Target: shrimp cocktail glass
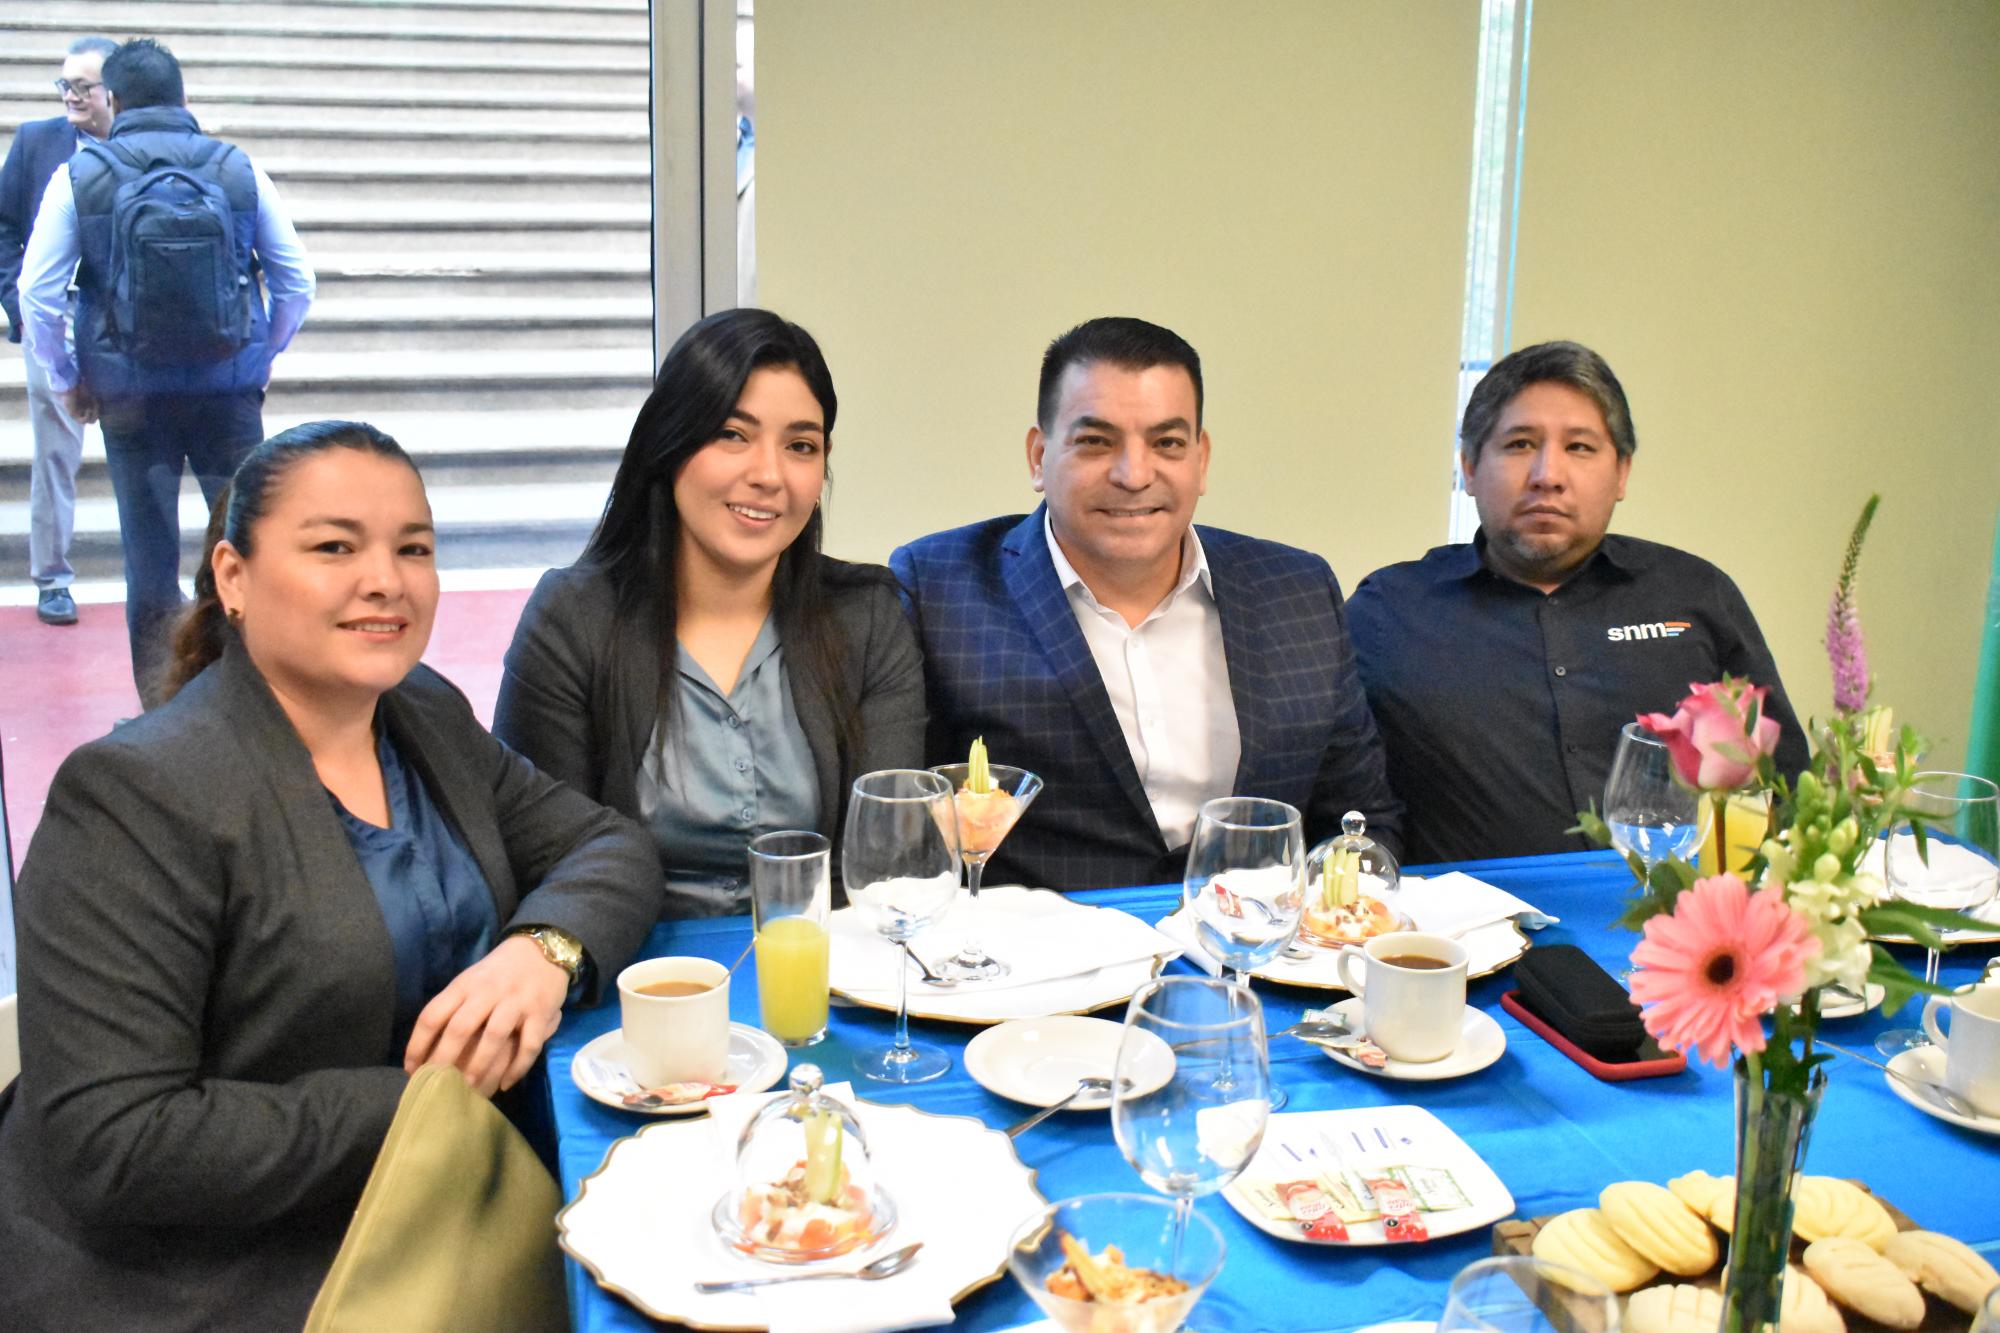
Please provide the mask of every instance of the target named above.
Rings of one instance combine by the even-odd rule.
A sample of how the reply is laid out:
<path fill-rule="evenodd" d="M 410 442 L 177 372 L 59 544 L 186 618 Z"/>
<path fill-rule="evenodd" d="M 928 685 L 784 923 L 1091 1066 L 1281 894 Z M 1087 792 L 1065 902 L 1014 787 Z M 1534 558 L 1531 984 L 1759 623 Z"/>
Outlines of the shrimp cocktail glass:
<path fill-rule="evenodd" d="M 1042 788 L 1040 777 L 1020 768 L 989 763 L 983 738 L 973 740 L 968 763 L 933 766 L 932 770 L 952 785 L 961 842 L 961 853 L 967 869 L 968 897 L 964 942 L 958 953 L 944 962 L 939 970 L 945 977 L 957 981 L 987 980 L 1007 975 L 1009 964 L 988 954 L 979 942 L 977 899 L 985 865 Z"/>

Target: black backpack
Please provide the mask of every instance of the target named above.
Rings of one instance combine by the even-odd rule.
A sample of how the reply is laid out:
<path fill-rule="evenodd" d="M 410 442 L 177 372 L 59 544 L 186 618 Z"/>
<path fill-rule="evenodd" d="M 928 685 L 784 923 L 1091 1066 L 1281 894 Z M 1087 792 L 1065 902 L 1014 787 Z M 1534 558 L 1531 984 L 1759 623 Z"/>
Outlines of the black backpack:
<path fill-rule="evenodd" d="M 252 334 L 253 279 L 237 259 L 230 201 L 211 167 L 230 146 L 218 142 L 203 160 L 183 166 L 133 159 L 113 140 L 107 144 L 118 180 L 112 203 L 107 297 L 108 331 L 116 348 L 136 362 L 165 367 L 204 366 L 229 360 L 249 344 Z"/>

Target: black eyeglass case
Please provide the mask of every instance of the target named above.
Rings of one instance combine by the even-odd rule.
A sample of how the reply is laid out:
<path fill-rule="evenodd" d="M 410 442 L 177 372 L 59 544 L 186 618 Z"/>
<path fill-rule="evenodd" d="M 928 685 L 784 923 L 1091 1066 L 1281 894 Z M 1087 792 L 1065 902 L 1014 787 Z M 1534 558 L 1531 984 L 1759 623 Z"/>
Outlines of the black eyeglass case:
<path fill-rule="evenodd" d="M 1571 1058 L 1601 1079 L 1616 1081 L 1674 1073 L 1685 1069 L 1685 1057 L 1663 1051 L 1647 1037 L 1638 1008 L 1623 987 L 1590 957 L 1574 945 L 1556 944 L 1534 948 L 1517 962 L 1514 971 L 1520 989 L 1502 996 L 1502 1005 Z"/>

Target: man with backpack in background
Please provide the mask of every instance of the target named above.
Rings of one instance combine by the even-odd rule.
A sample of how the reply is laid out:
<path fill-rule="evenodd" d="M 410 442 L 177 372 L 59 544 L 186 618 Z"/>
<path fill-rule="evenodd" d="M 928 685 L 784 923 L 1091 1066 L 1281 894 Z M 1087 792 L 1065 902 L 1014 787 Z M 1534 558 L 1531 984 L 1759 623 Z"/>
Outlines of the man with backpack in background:
<path fill-rule="evenodd" d="M 203 135 L 186 106 L 180 66 L 169 50 L 150 38 L 127 41 L 104 59 L 102 72 L 114 118 L 106 141 L 84 145 L 49 181 L 23 263 L 20 285 L 27 352 L 75 420 L 100 421 L 121 528 L 133 673 L 143 705 L 154 705 L 172 617 L 180 606 L 178 497 L 183 466 L 191 468 L 210 503 L 246 453 L 263 438 L 261 408 L 273 357 L 286 347 L 302 322 L 315 292 L 315 277 L 270 180 L 238 148 Z M 77 300 L 72 316 L 66 298 L 73 273 Z M 66 346 L 66 326 L 73 317 L 74 359 Z"/>
<path fill-rule="evenodd" d="M 66 114 L 19 125 L 0 172 L 0 304 L 5 306 L 10 342 L 21 343 L 23 334 L 17 285 L 28 240 L 48 181 L 82 144 L 106 138 L 113 118 L 102 81 L 102 63 L 118 44 L 102 36 L 85 36 L 70 43 L 56 83 Z M 72 536 L 76 479 L 81 459 L 85 427 L 66 411 L 32 358 L 27 358 L 26 391 L 33 446 L 30 487 L 30 575 L 38 590 L 37 616 L 45 625 L 74 625 L 79 617 L 70 587 L 74 575 L 68 559 Z"/>

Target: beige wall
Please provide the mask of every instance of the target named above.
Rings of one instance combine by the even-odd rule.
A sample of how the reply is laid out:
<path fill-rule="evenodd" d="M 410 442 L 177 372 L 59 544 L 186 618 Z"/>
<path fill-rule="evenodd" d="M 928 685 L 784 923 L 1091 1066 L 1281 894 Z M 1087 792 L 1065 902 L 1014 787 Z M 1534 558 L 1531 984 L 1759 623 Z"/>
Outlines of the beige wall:
<path fill-rule="evenodd" d="M 1032 505 L 1021 454 L 1040 349 L 1061 328 L 1096 313 L 1136 313 L 1176 326 L 1204 353 L 1216 457 L 1202 517 L 1324 551 L 1350 587 L 1366 570 L 1441 542 L 1463 265 L 1478 9 L 1477 3 L 910 3 L 759 0 L 759 273 L 765 299 L 822 337 L 842 392 L 830 548 L 875 560 L 908 536 Z M 1599 346 L 1626 380 L 1644 447 L 1617 528 L 1697 549 L 1734 572 L 1765 624 L 1801 709 L 1825 712 L 1830 694 L 1816 636 L 1847 524 L 1871 485 L 1887 493 L 1861 589 L 1883 695 L 1941 741 L 1940 758 L 1962 754 L 1984 572 L 2000 483 L 1992 385 L 2000 362 L 2000 7 L 1989 2 L 1620 5 L 1544 0 L 1536 8 L 1514 342 L 1569 335 Z"/>
<path fill-rule="evenodd" d="M 1936 3 L 1599 4 L 1548 0 L 1536 4 L 1514 341 L 1573 336 L 1603 350 L 1626 384 L 1642 445 L 1616 528 L 1694 548 L 1732 572 L 1758 613 L 1800 710 L 1826 714 L 1832 692 L 1819 637 L 1847 529 L 1871 487 L 1885 495 L 1862 571 L 1861 602 L 1880 696 L 1938 742 L 1934 760 L 1962 761 L 2000 478 L 2000 270 L 2000 6 L 1988 0 Z"/>
<path fill-rule="evenodd" d="M 759 282 L 764 302 L 805 323 L 824 343 L 841 396 L 829 549 L 872 560 L 921 533 L 1034 506 L 1023 453 L 1042 348 L 1060 331 L 1094 314 L 1138 314 L 1176 327 L 1202 352 L 1215 453 L 1202 518 L 1320 549 L 1350 585 L 1387 553 L 1413 553 L 1445 531 L 1445 452 L 1453 408 L 1477 35 L 1477 4 L 1273 4 L 895 3 L 759 0 Z"/>

